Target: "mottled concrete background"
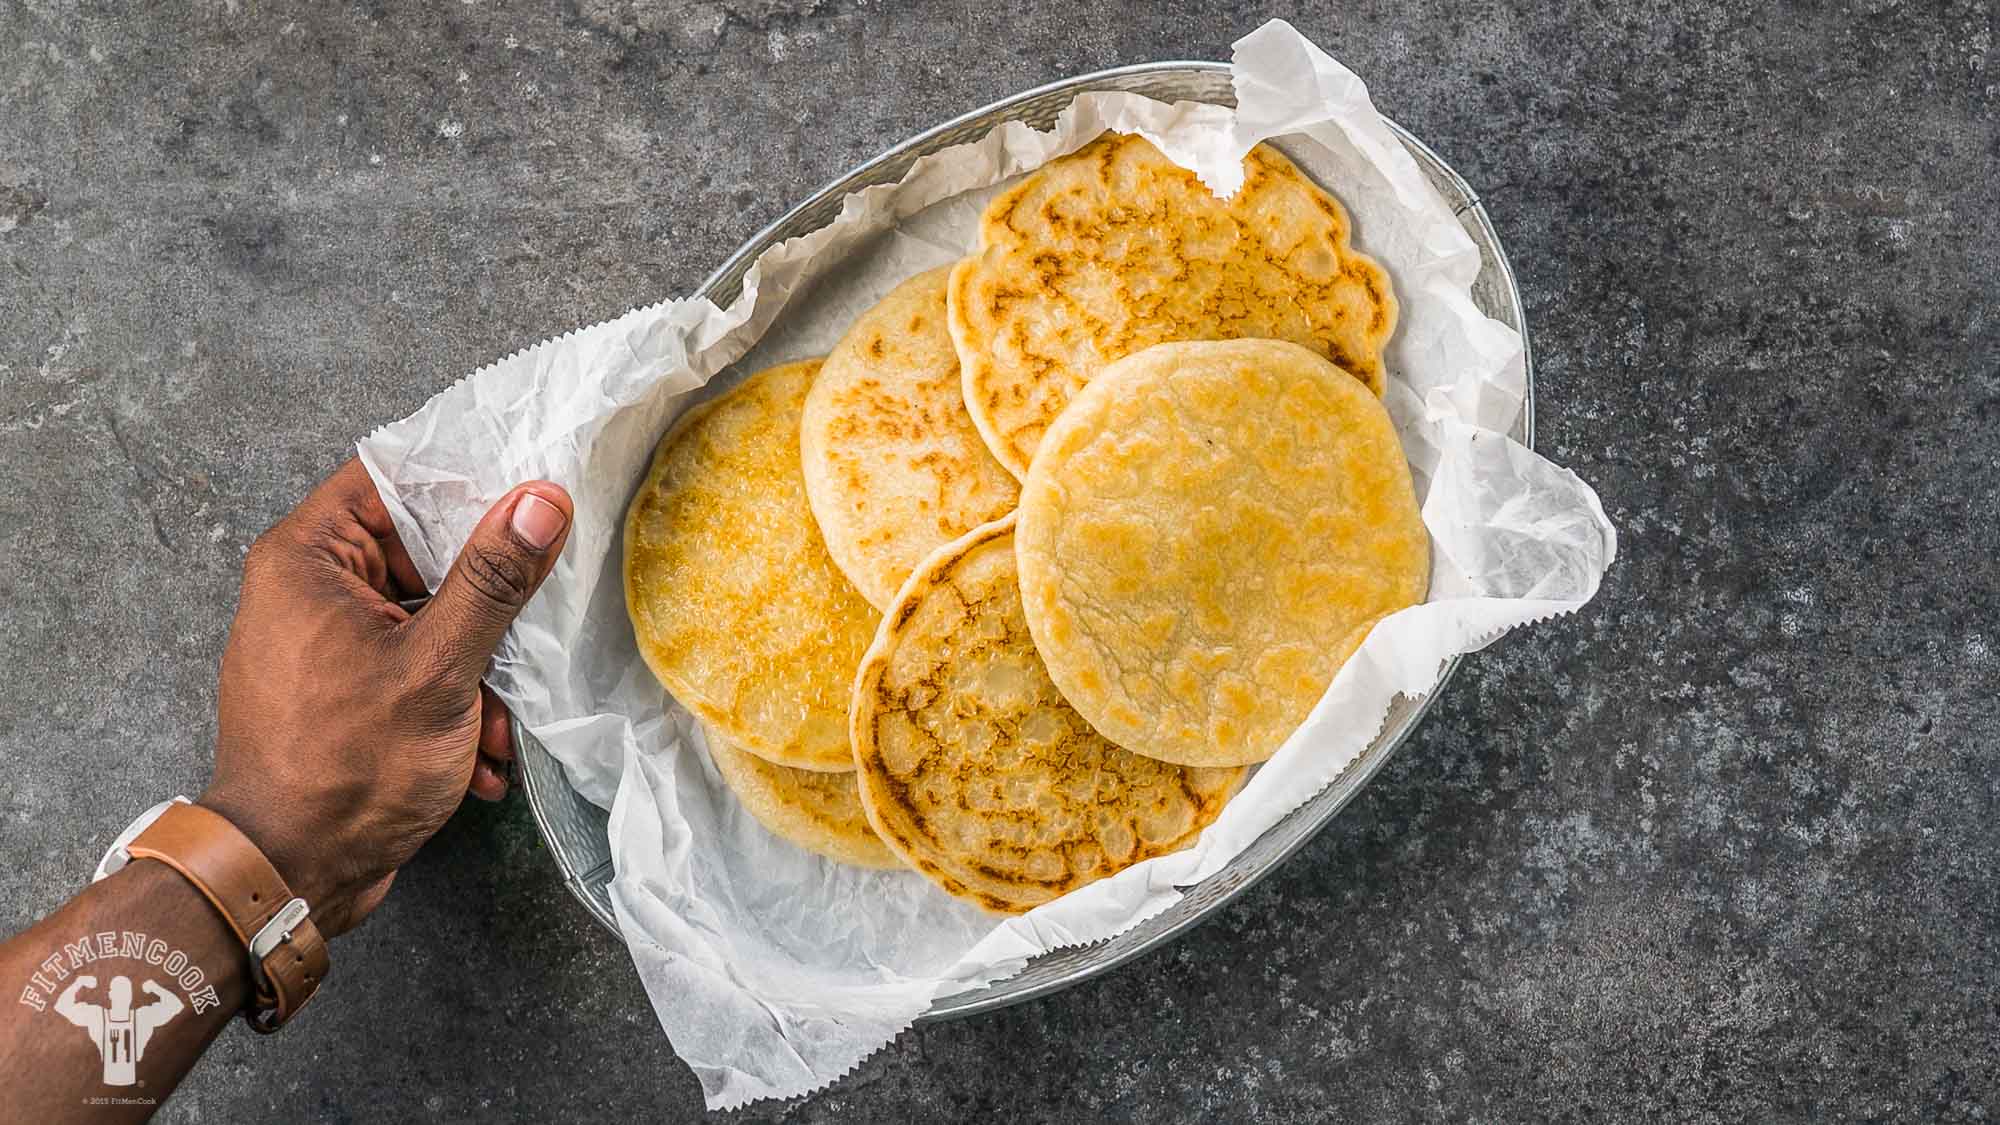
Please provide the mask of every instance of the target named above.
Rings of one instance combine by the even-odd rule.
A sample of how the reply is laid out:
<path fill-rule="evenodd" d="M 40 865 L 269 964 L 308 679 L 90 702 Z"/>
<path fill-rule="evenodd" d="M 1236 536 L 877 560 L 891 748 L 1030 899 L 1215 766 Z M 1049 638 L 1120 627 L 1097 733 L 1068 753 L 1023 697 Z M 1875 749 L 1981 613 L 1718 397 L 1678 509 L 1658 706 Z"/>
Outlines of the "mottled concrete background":
<path fill-rule="evenodd" d="M 1254 12 L 1233 4 L 613 0 L 129 5 L 0 0 L 0 755 L 0 931 L 15 932 L 74 890 L 116 826 L 164 794 L 198 789 L 209 761 L 215 669 L 243 549 L 375 424 L 403 415 L 459 374 L 538 339 L 688 289 L 745 236 L 852 163 L 943 118 L 1066 74 L 1156 58 L 1217 57 L 1267 14 L 1283 14 L 1370 79 L 1379 102 L 1479 186 L 1518 266 L 1537 348 L 1543 447 L 1597 486 L 1622 534 L 1622 558 L 1588 612 L 1517 635 L 1469 663 L 1408 749 L 1341 819 L 1276 875 L 1177 946 L 1058 998 L 905 1036 L 827 1094 L 740 1120 L 1978 1119 L 2000 1109 L 1999 563 L 2000 339 L 1995 14 L 1989 3 L 1496 3 L 1491 0 L 1339 0 Z M 565 896 L 518 800 L 461 814 L 414 863 L 374 921 L 336 947 L 337 978 L 303 1023 L 273 1040 L 230 1032 L 163 1114 L 168 1121 L 698 1118 L 699 1089 L 660 1034 L 624 954 Z"/>

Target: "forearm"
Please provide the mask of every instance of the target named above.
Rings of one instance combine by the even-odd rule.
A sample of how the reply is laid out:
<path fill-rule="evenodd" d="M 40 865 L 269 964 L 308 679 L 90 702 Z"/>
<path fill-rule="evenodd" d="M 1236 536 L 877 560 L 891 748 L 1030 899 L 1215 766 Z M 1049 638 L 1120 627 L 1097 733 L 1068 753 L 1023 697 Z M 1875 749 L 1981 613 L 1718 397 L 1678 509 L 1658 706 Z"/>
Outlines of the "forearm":
<path fill-rule="evenodd" d="M 140 1120 L 169 1095 L 217 1033 L 244 1007 L 249 991 L 247 955 L 217 911 L 181 876 L 157 862 L 138 860 L 89 889 L 27 931 L 0 945 L 0 989 L 9 1015 L 0 1021 L 0 1089 L 6 1092 L 5 1118 L 43 1122 Z M 126 978 L 132 1013 L 155 1002 L 143 986 L 151 980 L 180 999 L 185 1007 L 141 1038 L 140 1017 L 78 1027 L 57 1010 L 59 999 L 82 974 L 97 978 L 79 999 L 103 1009 L 115 978 Z M 126 1062 L 137 1072 L 134 1085 L 107 1085 L 105 1079 Z M 129 1027 L 132 1039 L 118 1039 Z"/>
<path fill-rule="evenodd" d="M 62 1122 L 142 1119 L 167 1096 L 251 993 L 249 955 L 223 910 L 253 939 L 291 927 L 261 962 L 270 1001 L 259 1027 L 282 1022 L 312 995 L 329 967 L 322 942 L 354 927 L 383 899 L 399 869 L 470 791 L 489 800 L 502 797 L 512 751 L 507 710 L 479 682 L 505 630 L 549 572 L 567 536 L 574 509 L 563 489 L 543 481 L 515 487 L 479 523 L 436 594 L 414 615 L 400 603 L 425 587 L 363 465 L 351 460 L 283 521 L 259 538 L 246 557 L 243 590 L 221 666 L 215 772 L 197 807 L 168 806 L 125 846 L 133 861 L 0 949 L 0 1121 Z M 310 904 L 310 925 L 289 913 L 296 898 Z M 169 865 L 187 868 L 207 894 Z"/>

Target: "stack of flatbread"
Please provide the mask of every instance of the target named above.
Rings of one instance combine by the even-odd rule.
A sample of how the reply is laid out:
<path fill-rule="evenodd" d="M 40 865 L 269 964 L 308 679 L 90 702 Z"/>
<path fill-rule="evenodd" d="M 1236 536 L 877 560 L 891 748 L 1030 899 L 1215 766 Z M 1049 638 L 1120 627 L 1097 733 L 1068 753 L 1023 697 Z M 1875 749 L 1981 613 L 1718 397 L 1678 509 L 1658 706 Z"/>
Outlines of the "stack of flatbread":
<path fill-rule="evenodd" d="M 1380 398 L 1397 305 L 1382 267 L 1352 248 L 1345 210 L 1273 148 L 1250 152 L 1243 190 L 1225 202 L 1138 136 L 1109 135 L 1027 177 L 987 206 L 971 258 L 907 280 L 859 318 L 827 357 L 767 369 L 682 417 L 661 442 L 625 525 L 626 598 L 641 653 L 666 689 L 700 721 L 719 777 L 770 832 L 842 863 L 916 869 L 949 893 L 1001 912 L 1020 912 L 1142 860 L 1187 846 L 1214 820 L 1251 767 L 1276 753 L 1378 619 L 1425 597 L 1430 557 L 1405 458 Z"/>

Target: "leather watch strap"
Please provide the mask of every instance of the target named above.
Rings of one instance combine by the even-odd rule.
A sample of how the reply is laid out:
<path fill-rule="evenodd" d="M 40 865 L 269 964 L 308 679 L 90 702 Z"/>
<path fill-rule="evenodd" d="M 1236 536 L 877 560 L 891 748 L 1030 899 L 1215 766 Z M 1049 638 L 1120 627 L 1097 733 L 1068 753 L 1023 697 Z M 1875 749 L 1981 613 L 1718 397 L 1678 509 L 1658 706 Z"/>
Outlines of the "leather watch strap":
<path fill-rule="evenodd" d="M 245 1016 L 258 1031 L 275 1031 L 312 997 L 330 967 L 325 943 L 302 900 L 297 900 L 264 854 L 225 817 L 199 805 L 175 803 L 125 848 L 130 857 L 160 861 L 186 877 L 222 915 L 250 954 L 256 984 L 254 1005 Z M 255 951 L 260 934 L 271 948 L 260 958 Z M 276 919 L 277 929 L 266 934 Z"/>

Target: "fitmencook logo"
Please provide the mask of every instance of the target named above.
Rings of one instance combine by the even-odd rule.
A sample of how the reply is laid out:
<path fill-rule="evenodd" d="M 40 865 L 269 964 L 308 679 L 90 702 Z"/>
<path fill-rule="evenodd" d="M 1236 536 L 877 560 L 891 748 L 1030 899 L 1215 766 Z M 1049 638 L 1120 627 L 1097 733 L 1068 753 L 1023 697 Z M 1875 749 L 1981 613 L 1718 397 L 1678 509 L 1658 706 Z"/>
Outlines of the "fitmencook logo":
<path fill-rule="evenodd" d="M 181 951 L 138 931 L 104 931 L 67 944 L 41 963 L 20 995 L 20 1003 L 38 1012 L 52 1010 L 93 1040 L 102 1059 L 104 1085 L 128 1087 L 138 1083 L 136 1068 L 154 1034 L 190 1007 L 197 1015 L 221 1003 L 213 985 L 205 982 L 205 972 Z M 123 962 L 115 968 L 137 968 L 137 973 L 112 973 L 113 965 L 98 962 Z M 178 992 L 163 984 L 150 969 L 157 969 Z M 101 988 L 98 973 L 79 971 L 94 966 L 105 974 Z"/>

